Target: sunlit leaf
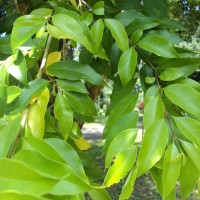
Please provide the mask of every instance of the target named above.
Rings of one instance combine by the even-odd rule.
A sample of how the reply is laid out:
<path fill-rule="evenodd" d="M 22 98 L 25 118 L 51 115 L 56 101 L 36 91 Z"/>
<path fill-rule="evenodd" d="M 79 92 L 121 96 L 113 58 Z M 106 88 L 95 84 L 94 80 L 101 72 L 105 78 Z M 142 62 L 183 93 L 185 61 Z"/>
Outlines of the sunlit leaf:
<path fill-rule="evenodd" d="M 89 142 L 85 139 L 82 137 L 81 137 L 78 139 L 73 138 L 74 141 L 77 147 L 81 150 L 87 150 L 91 148 L 91 146 L 90 142 Z"/>

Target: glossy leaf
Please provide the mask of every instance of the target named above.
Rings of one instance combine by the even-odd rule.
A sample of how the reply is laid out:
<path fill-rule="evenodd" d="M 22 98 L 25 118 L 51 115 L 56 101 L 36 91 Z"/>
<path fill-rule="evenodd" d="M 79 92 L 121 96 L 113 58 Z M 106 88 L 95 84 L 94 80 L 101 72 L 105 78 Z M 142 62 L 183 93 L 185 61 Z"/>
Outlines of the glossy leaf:
<path fill-rule="evenodd" d="M 54 114 L 59 123 L 59 128 L 64 140 L 67 140 L 69 134 L 72 129 L 73 123 L 73 112 L 69 104 L 65 98 L 61 93 L 58 93 L 56 97 L 56 98 L 54 106 Z"/>
<path fill-rule="evenodd" d="M 41 79 L 38 79 L 34 80 L 30 82 L 29 81 L 29 86 L 28 88 L 24 88 L 21 93 L 19 97 L 20 107 L 22 109 L 26 107 L 32 98 L 38 95 L 46 88 L 49 83 L 47 80 Z"/>
<path fill-rule="evenodd" d="M 97 15 L 104 15 L 104 1 L 100 1 L 96 3 L 92 8 L 92 12 Z"/>
<path fill-rule="evenodd" d="M 190 194 L 194 189 L 198 181 L 199 177 L 200 174 L 198 170 L 190 158 L 191 157 L 187 157 L 187 161 L 186 164 L 181 167 L 180 174 L 180 187 L 181 195 L 182 199 L 184 199 L 188 198 Z"/>
<path fill-rule="evenodd" d="M 167 58 L 175 58 L 180 57 L 176 51 L 175 50 L 172 44 L 166 39 L 162 37 L 158 36 L 151 35 L 144 38 L 138 42 L 138 46 L 145 50 L 146 50 L 155 54 L 159 56 L 161 56 Z"/>
<path fill-rule="evenodd" d="M 181 160 L 182 156 L 181 153 L 179 153 L 178 149 L 174 143 L 172 143 L 168 148 L 166 151 L 164 159 L 163 172 L 162 176 L 163 180 L 163 196 L 164 198 L 168 196 L 172 191 L 176 185 L 177 180 L 179 176 L 181 164 Z"/>
<path fill-rule="evenodd" d="M 111 163 L 116 155 L 120 152 L 130 147 L 134 144 L 137 134 L 137 129 L 127 129 L 117 134 L 115 138 L 113 139 L 108 148 L 108 150 L 106 156 L 105 163 L 105 167 L 108 168 Z"/>
<path fill-rule="evenodd" d="M 164 106 L 161 98 L 159 94 L 155 95 L 157 96 L 148 96 L 148 102 L 145 98 L 145 103 L 143 117 L 143 121 L 144 127 L 146 130 L 156 121 L 163 118 L 164 116 Z"/>
<path fill-rule="evenodd" d="M 42 17 L 37 16 L 33 15 L 25 15 L 20 17 L 15 21 L 14 26 L 11 37 L 11 44 L 13 52 L 15 50 L 25 42 L 33 35 L 40 30 L 45 23 L 46 20 Z"/>
<path fill-rule="evenodd" d="M 82 81 L 70 81 L 62 79 L 57 79 L 57 81 L 56 81 L 58 85 L 62 90 L 72 92 L 85 93 L 87 94 L 88 92 L 85 86 Z"/>
<path fill-rule="evenodd" d="M 48 55 L 46 63 L 46 68 L 52 64 L 61 60 L 61 52 L 59 51 L 55 51 L 57 52 L 53 52 Z"/>
<path fill-rule="evenodd" d="M 19 114 L 10 119 L 8 118 L 4 118 L 0 119 L 0 133 L 1 137 L 0 144 L 0 157 L 6 157 L 8 154 L 10 148 L 13 142 L 17 135 L 20 128 L 21 122 L 21 115 Z"/>
<path fill-rule="evenodd" d="M 1 159 L 0 162 L 0 192 L 2 192 L 6 190 L 11 190 L 27 194 L 33 195 L 37 194 L 38 195 L 44 195 L 45 193 L 49 193 L 51 189 L 57 182 L 57 180 L 47 177 L 44 176 L 37 172 L 33 169 L 21 162 L 13 160 L 7 159 Z"/>
<path fill-rule="evenodd" d="M 21 92 L 21 88 L 20 88 L 16 86 L 11 86 L 7 88 L 7 103 L 10 103 L 19 96 Z"/>
<path fill-rule="evenodd" d="M 113 164 L 109 169 L 105 177 L 103 185 L 107 186 L 111 186 L 112 184 L 117 183 L 123 178 L 124 178 L 131 169 L 134 164 L 134 163 L 136 159 L 137 151 L 137 147 L 133 147 L 135 146 L 128 148 L 116 155 L 116 159 L 115 159 Z"/>
<path fill-rule="evenodd" d="M 192 144 L 184 141 L 181 141 L 184 148 L 184 149 L 192 161 L 195 165 L 198 170 L 200 171 L 200 161 L 199 163 L 200 159 L 200 150 Z"/>
<path fill-rule="evenodd" d="M 106 25 L 109 29 L 119 48 L 123 51 L 125 51 L 129 49 L 129 45 L 128 38 L 127 34 L 122 24 L 119 22 L 113 19 L 104 19 L 104 21 Z"/>
<path fill-rule="evenodd" d="M 66 98 L 73 110 L 73 111 L 78 113 L 82 115 L 89 116 L 95 116 L 97 113 L 96 108 L 93 101 L 92 101 L 88 95 L 79 93 L 71 92 L 65 92 L 65 94 Z"/>
<path fill-rule="evenodd" d="M 185 76 L 184 75 L 184 74 L 180 69 L 176 68 L 170 68 L 165 70 L 159 75 L 159 78 L 164 81 L 172 81 Z"/>
<path fill-rule="evenodd" d="M 183 109 L 187 112 L 193 115 L 197 118 L 200 119 L 200 110 L 199 106 L 200 98 L 200 93 L 195 90 L 191 87 L 183 84 L 173 84 L 164 88 L 164 92 L 167 97 L 175 104 L 182 108 Z"/>
<path fill-rule="evenodd" d="M 164 119 L 159 119 L 161 120 L 158 120 L 154 123 L 146 130 L 142 144 L 142 146 L 139 152 L 137 163 L 138 172 L 137 176 L 139 177 L 155 165 L 161 158 L 164 152 L 166 145 L 168 141 L 168 130 L 167 125 Z"/>
<path fill-rule="evenodd" d="M 200 141 L 199 134 L 200 126 L 200 122 L 194 119 L 185 117 L 175 117 L 174 120 L 178 128 L 184 135 L 184 136 L 192 142 L 200 149 Z"/>
<path fill-rule="evenodd" d="M 129 174 L 124 185 L 120 194 L 119 200 L 122 200 L 129 199 L 134 188 L 135 180 L 136 182 L 137 173 L 137 169 L 138 168 L 134 167 Z"/>
<path fill-rule="evenodd" d="M 65 79 L 74 81 L 77 80 L 83 79 L 92 84 L 99 85 L 101 86 L 105 84 L 103 80 L 100 75 L 93 70 L 89 65 L 79 63 L 79 62 L 73 60 L 67 59 L 69 60 L 54 63 L 47 68 L 47 72 L 52 75 L 56 76 L 61 79 Z"/>
<path fill-rule="evenodd" d="M 126 85 L 132 78 L 134 74 L 137 63 L 137 52 L 132 48 L 130 48 L 130 49 L 126 51 L 121 55 L 118 66 L 118 70 L 121 81 L 123 85 Z"/>

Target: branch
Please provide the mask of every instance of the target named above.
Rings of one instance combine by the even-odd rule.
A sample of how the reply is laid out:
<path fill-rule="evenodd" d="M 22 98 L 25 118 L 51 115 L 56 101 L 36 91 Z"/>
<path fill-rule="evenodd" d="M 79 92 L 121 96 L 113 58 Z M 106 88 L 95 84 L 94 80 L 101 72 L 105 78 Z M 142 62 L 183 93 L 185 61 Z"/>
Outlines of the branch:
<path fill-rule="evenodd" d="M 14 4 L 15 4 L 16 10 L 18 13 L 21 13 L 21 11 L 19 7 L 19 5 L 17 0 L 13 0 Z"/>

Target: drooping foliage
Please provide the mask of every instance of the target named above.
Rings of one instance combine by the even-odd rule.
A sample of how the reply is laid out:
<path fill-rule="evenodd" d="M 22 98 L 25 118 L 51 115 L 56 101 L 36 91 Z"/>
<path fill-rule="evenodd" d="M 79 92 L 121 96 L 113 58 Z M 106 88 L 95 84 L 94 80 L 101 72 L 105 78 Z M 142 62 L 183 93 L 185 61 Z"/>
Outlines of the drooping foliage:
<path fill-rule="evenodd" d="M 182 199 L 186 199 L 198 182 L 200 174 L 200 143 L 199 139 L 200 121 L 200 84 L 188 77 L 199 68 L 200 58 L 195 57 L 195 52 L 176 47 L 183 40 L 173 32 L 183 28 L 181 25 L 169 18 L 167 3 L 163 0 L 136 0 L 74 1 L 48 1 L 39 0 L 35 1 L 22 1 L 21 4 L 16 4 L 18 13 L 13 13 L 2 19 L 0 31 L 7 35 L 0 38 L 0 166 L 0 199 L 29 199 L 33 200 L 52 199 L 85 199 L 84 194 L 88 193 L 93 200 L 112 199 L 105 189 L 125 178 L 125 183 L 118 199 L 128 199 L 133 191 L 135 180 L 146 172 L 150 172 L 163 199 L 176 199 L 176 184 L 179 179 Z M 105 163 L 105 173 L 104 180 L 101 185 L 97 180 L 102 178 L 99 170 L 84 150 L 91 148 L 89 142 L 83 138 L 80 128 L 84 122 L 92 122 L 97 113 L 94 101 L 108 80 L 113 80 L 113 88 L 110 106 L 107 111 L 108 119 L 103 132 Z M 136 140 L 138 133 L 137 125 L 138 121 L 138 113 L 135 109 L 138 96 L 137 92 L 132 92 L 138 78 L 140 80 L 145 97 L 144 104 L 143 124 L 145 133 L 141 141 Z M 72 60 L 68 55 L 71 48 L 78 49 L 79 55 L 74 55 Z"/>

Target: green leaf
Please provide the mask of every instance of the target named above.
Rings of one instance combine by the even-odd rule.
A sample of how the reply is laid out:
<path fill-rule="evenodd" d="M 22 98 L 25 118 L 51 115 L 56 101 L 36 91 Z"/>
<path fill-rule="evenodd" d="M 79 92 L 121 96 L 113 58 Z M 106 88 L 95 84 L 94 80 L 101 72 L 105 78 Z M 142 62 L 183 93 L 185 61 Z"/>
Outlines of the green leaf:
<path fill-rule="evenodd" d="M 56 97 L 55 103 L 54 106 L 54 114 L 56 119 L 58 120 L 59 124 L 60 132 L 62 135 L 64 140 L 66 141 L 70 132 L 71 132 L 73 124 L 73 112 L 69 104 L 63 95 L 59 92 Z"/>
<path fill-rule="evenodd" d="M 51 65 L 47 68 L 47 72 L 52 75 L 56 76 L 61 79 L 65 79 L 73 81 L 77 81 L 78 80 L 83 79 L 92 84 L 97 85 L 103 86 L 105 83 L 101 76 L 93 70 L 90 66 L 86 64 L 82 64 L 76 61 L 69 59 L 65 60 L 67 61 L 63 61 L 57 62 Z"/>
<path fill-rule="evenodd" d="M 106 156 L 105 163 L 105 167 L 108 168 L 111 163 L 116 155 L 120 152 L 131 146 L 135 143 L 135 141 L 137 134 L 138 129 L 127 129 L 117 134 L 115 138 L 113 139 L 108 148 L 108 150 Z M 122 142 L 123 140 L 123 144 Z"/>
<path fill-rule="evenodd" d="M 127 175 L 127 174 L 131 169 L 134 164 L 135 160 L 136 160 L 137 152 L 138 148 L 134 146 L 128 148 L 123 151 L 122 151 L 116 155 L 116 159 L 114 160 L 114 164 L 110 167 L 105 177 L 103 185 L 108 186 L 108 187 L 115 183 L 117 183 Z"/>
<path fill-rule="evenodd" d="M 191 87 L 183 84 L 173 84 L 164 88 L 164 92 L 165 94 L 169 99 L 173 103 L 177 105 L 187 112 L 193 115 L 197 118 L 200 119 L 200 109 L 199 105 L 200 99 L 200 93 Z"/>
<path fill-rule="evenodd" d="M 137 30 L 143 30 L 141 31 L 153 28 L 161 24 L 161 21 L 158 20 L 154 18 L 148 17 L 139 17 L 135 19 L 133 20 L 135 21 L 133 21 L 129 24 L 128 25 L 126 28 L 128 35 L 130 35 Z"/>
<path fill-rule="evenodd" d="M 66 100 L 68 101 L 74 112 L 76 112 L 82 115 L 89 116 L 93 116 L 97 115 L 96 107 L 95 107 L 94 103 L 88 95 L 79 93 L 71 92 L 65 92 Z"/>
<path fill-rule="evenodd" d="M 135 44 L 139 41 L 143 34 L 143 31 L 139 29 L 140 30 L 137 30 L 134 32 L 133 33 L 131 36 L 131 40 L 132 44 Z"/>
<path fill-rule="evenodd" d="M 7 54 L 12 54 L 12 50 L 10 44 L 10 35 L 7 35 L 3 37 L 0 37 L 0 53 Z"/>
<path fill-rule="evenodd" d="M 33 97 L 38 95 L 46 88 L 49 83 L 47 80 L 41 79 L 36 79 L 28 83 L 29 87 L 28 88 L 24 88 L 21 93 L 19 97 L 20 107 L 21 109 L 25 108 Z"/>
<path fill-rule="evenodd" d="M 13 191 L 2 191 L 4 192 L 0 192 L 0 199 L 3 200 L 45 200 L 45 198 L 34 196 L 36 195 L 25 194 Z"/>
<path fill-rule="evenodd" d="M 128 37 L 123 25 L 119 22 L 113 19 L 104 19 L 104 21 L 106 25 L 109 29 L 119 48 L 123 51 L 125 51 L 129 49 L 129 44 Z"/>
<path fill-rule="evenodd" d="M 182 166 L 180 172 L 180 190 L 182 199 L 187 199 L 192 191 L 193 191 L 198 181 L 199 177 L 200 174 L 198 170 L 190 158 L 191 157 L 187 157 L 187 160 L 186 165 Z"/>
<path fill-rule="evenodd" d="M 56 80 L 56 81 L 58 85 L 62 90 L 72 92 L 86 93 L 87 94 L 88 92 L 85 86 L 82 81 L 71 81 L 59 79 Z"/>
<path fill-rule="evenodd" d="M 97 15 L 104 15 L 104 1 L 100 1 L 96 3 L 92 8 L 92 12 Z"/>
<path fill-rule="evenodd" d="M 11 46 L 13 51 L 14 51 L 25 42 L 32 36 L 40 30 L 44 25 L 46 21 L 43 17 L 39 17 L 34 15 L 25 15 L 18 18 L 17 19 L 14 24 L 14 27 L 11 36 Z"/>
<path fill-rule="evenodd" d="M 150 173 L 151 171 L 151 175 L 153 179 L 160 194 L 162 194 L 163 189 L 162 174 L 162 169 L 156 168 L 158 167 L 153 167 L 152 169 L 151 167 Z M 162 164 L 163 166 L 163 163 Z"/>
<path fill-rule="evenodd" d="M 106 190 L 107 189 L 93 189 L 95 190 L 90 190 L 88 193 L 92 199 L 99 200 L 111 200 L 111 198 Z"/>
<path fill-rule="evenodd" d="M 124 115 L 128 113 L 130 113 L 134 110 L 138 97 L 138 95 L 136 94 L 129 94 L 123 98 L 118 102 L 117 102 L 112 110 L 112 111 L 109 116 L 108 120 L 105 126 L 103 133 L 103 137 L 106 138 L 108 135 L 110 130 L 118 119 L 122 117 Z"/>
<path fill-rule="evenodd" d="M 175 50 L 172 44 L 166 39 L 162 37 L 154 35 L 151 35 L 144 38 L 138 42 L 138 46 L 145 50 L 146 50 L 155 54 L 159 56 L 161 56 L 167 58 L 175 58 L 180 57 L 176 51 Z"/>
<path fill-rule="evenodd" d="M 200 122 L 194 119 L 186 117 L 175 117 L 174 120 L 178 128 L 184 135 L 184 136 L 188 139 L 193 143 L 200 149 L 200 141 L 199 134 L 200 126 Z"/>
<path fill-rule="evenodd" d="M 22 90 L 20 90 L 22 89 L 16 86 L 11 86 L 7 88 L 7 103 L 10 103 L 19 96 Z"/>
<path fill-rule="evenodd" d="M 196 167 L 199 171 L 200 173 L 200 151 L 197 147 L 190 143 L 183 141 L 181 141 L 182 145 L 183 145 L 184 149 L 192 161 L 195 165 Z"/>
<path fill-rule="evenodd" d="M 163 196 L 164 198 L 168 196 L 172 191 L 176 185 L 177 180 L 179 176 L 180 171 L 182 154 L 180 153 L 179 152 L 175 144 L 173 142 L 168 148 L 166 151 L 164 159 L 163 172 L 162 176 L 163 180 Z"/>
<path fill-rule="evenodd" d="M 131 49 L 127 50 L 121 55 L 118 66 L 118 70 L 121 81 L 123 85 L 126 85 L 132 78 L 134 74 L 137 63 L 137 53 L 134 48 L 129 48 Z"/>
<path fill-rule="evenodd" d="M 138 122 L 138 113 L 136 112 L 132 112 L 124 115 L 112 123 L 116 124 L 114 125 L 110 124 L 109 131 L 109 133 L 107 137 L 103 148 L 103 152 L 106 153 L 111 142 L 117 135 L 118 134 L 123 131 L 127 129 L 132 129 L 136 127 Z M 108 126 L 107 127 L 108 129 Z"/>
<path fill-rule="evenodd" d="M 60 39 L 60 38 L 64 39 L 67 38 L 67 37 L 64 32 L 57 27 L 53 26 L 52 25 L 48 23 L 47 26 L 47 30 L 48 32 L 52 37 Z"/>
<path fill-rule="evenodd" d="M 116 15 L 114 19 L 118 20 L 123 26 L 127 26 L 129 24 L 136 18 L 140 17 L 144 17 L 144 15 L 140 12 L 136 10 L 132 9 L 130 10 L 125 10 Z"/>
<path fill-rule="evenodd" d="M 99 49 L 101 45 L 102 37 L 103 39 L 104 24 L 102 20 L 103 19 L 100 19 L 96 21 L 95 22 L 92 27 L 91 30 L 91 36 L 95 44 L 95 49 L 98 54 Z"/>
<path fill-rule="evenodd" d="M 142 146 L 139 152 L 137 163 L 138 173 L 137 171 L 137 176 L 139 177 L 151 168 L 159 161 L 163 154 L 165 150 L 166 145 L 168 141 L 168 129 L 165 119 L 162 119 L 158 120 L 149 127 L 146 131 L 144 135 L 144 140 L 143 138 Z"/>
<path fill-rule="evenodd" d="M 184 73 L 179 69 L 181 68 L 169 68 L 165 70 L 159 75 L 159 77 L 160 79 L 164 81 L 172 81 L 182 77 L 184 77 Z"/>
<path fill-rule="evenodd" d="M 83 166 L 79 157 L 76 151 L 67 143 L 59 139 L 53 138 L 49 138 L 45 140 L 47 141 L 47 143 L 53 147 L 59 154 L 62 158 L 74 171 L 77 176 L 78 177 L 87 183 L 88 183 L 88 179 L 84 171 Z"/>
<path fill-rule="evenodd" d="M 84 13 L 80 16 L 80 20 L 85 22 L 87 25 L 88 27 L 92 22 L 93 18 L 93 14 L 87 11 L 83 12 Z"/>
<path fill-rule="evenodd" d="M 15 116 L 14 115 L 11 119 L 7 118 L 4 118 L 0 119 L 0 134 L 1 138 L 0 143 L 0 157 L 6 157 L 13 142 L 16 136 L 17 135 L 20 128 L 21 122 L 21 115 L 19 114 Z M 1 125 L 1 122 L 3 122 L 3 125 Z"/>
<path fill-rule="evenodd" d="M 0 118 L 3 117 L 6 109 L 7 95 L 6 88 L 0 85 Z"/>
<path fill-rule="evenodd" d="M 129 199 L 134 188 L 135 181 L 137 177 L 137 169 L 138 168 L 134 167 L 129 174 L 124 185 L 120 194 L 119 200 L 122 200 Z"/>
<path fill-rule="evenodd" d="M 147 76 L 146 78 L 145 76 L 145 81 L 147 84 L 151 84 L 155 82 L 156 78 L 155 77 L 151 77 Z"/>
<path fill-rule="evenodd" d="M 40 195 L 44 195 L 45 193 L 49 193 L 51 189 L 57 182 L 57 180 L 47 177 L 44 176 L 34 170 L 20 161 L 18 161 L 7 159 L 0 159 L 0 192 L 2 192 L 6 190 L 11 190 L 31 195 L 36 195 L 34 194 Z"/>
<path fill-rule="evenodd" d="M 53 10 L 52 9 L 44 8 L 39 8 L 34 10 L 29 14 L 34 15 L 40 17 L 42 17 L 46 19 L 48 19 L 51 15 Z"/>
<path fill-rule="evenodd" d="M 146 100 L 145 98 L 145 103 L 143 117 L 143 121 L 144 127 L 146 130 L 156 121 L 163 118 L 164 116 L 164 106 L 162 100 L 160 96 L 160 94 L 158 94 L 154 96 L 147 96 Z"/>

